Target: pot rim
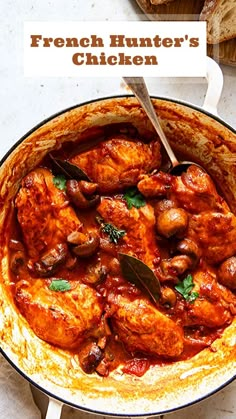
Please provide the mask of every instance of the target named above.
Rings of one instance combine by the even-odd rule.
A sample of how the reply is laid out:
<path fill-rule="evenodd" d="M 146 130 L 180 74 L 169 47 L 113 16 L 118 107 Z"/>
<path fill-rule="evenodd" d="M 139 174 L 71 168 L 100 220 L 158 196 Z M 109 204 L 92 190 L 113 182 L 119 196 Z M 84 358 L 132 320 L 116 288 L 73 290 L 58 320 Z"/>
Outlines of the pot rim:
<path fill-rule="evenodd" d="M 19 145 L 30 135 L 35 131 L 46 123 L 59 116 L 74 109 L 94 103 L 106 100 L 116 99 L 135 98 L 133 94 L 120 94 L 116 95 L 111 95 L 97 98 L 85 101 L 81 103 L 73 105 L 59 111 L 44 119 L 33 127 L 23 135 L 20 139 L 16 141 L 4 155 L 0 161 L 0 167 L 9 155 L 13 152 L 15 148 Z M 149 95 L 153 99 L 162 100 L 176 104 L 182 105 L 198 111 L 214 119 L 220 123 L 235 134 L 236 130 L 230 124 L 225 121 L 219 116 L 213 114 L 206 110 L 202 107 L 188 102 L 176 99 L 169 97 L 158 96 L 154 95 Z"/>
<path fill-rule="evenodd" d="M 0 167 L 15 149 L 31 134 L 48 122 L 61 115 L 74 109 L 98 102 L 108 100 L 117 99 L 134 98 L 134 95 L 130 94 L 122 94 L 118 95 L 114 95 L 88 100 L 78 104 L 76 104 L 57 112 L 46 118 L 37 124 L 32 128 L 17 141 L 10 148 L 0 160 Z M 87 413 L 113 417 L 124 417 L 124 415 L 119 413 L 109 413 L 109 411 L 99 411 L 78 405 L 72 402 L 70 402 L 42 387 L 21 370 L 11 359 L 0 346 L 0 352 L 10 365 L 25 379 L 32 385 L 49 397 L 71 407 Z M 151 417 L 163 414 L 172 413 L 184 408 L 192 406 L 200 402 L 217 393 L 234 381 L 236 378 L 236 372 L 230 379 L 220 385 L 220 386 L 195 400 L 185 403 L 180 406 L 158 412 L 159 411 L 145 414 L 128 414 L 128 417 L 137 418 Z M 161 97 L 163 96 L 150 95 L 152 99 L 162 100 L 194 109 L 212 118 L 227 128 L 235 135 L 236 131 L 233 127 L 218 116 L 212 114 L 200 106 L 195 105 L 191 103 L 171 98 Z"/>
<path fill-rule="evenodd" d="M 195 400 L 174 408 L 164 410 L 159 412 L 155 412 L 144 414 L 128 414 L 128 416 L 124 416 L 123 414 L 115 413 L 110 413 L 106 411 L 98 411 L 86 407 L 80 406 L 72 402 L 67 401 L 44 388 L 39 384 L 35 382 L 20 369 L 8 356 L 0 347 L 0 352 L 3 356 L 8 362 L 23 378 L 27 380 L 30 385 L 32 385 L 45 394 L 49 397 L 54 399 L 66 405 L 86 413 L 95 414 L 101 416 L 107 416 L 121 418 L 127 417 L 132 418 L 147 418 L 164 414 L 173 413 L 177 411 L 194 405 L 204 400 L 217 393 L 233 382 L 236 378 L 236 374 L 224 383 L 219 387 L 203 396 Z"/>

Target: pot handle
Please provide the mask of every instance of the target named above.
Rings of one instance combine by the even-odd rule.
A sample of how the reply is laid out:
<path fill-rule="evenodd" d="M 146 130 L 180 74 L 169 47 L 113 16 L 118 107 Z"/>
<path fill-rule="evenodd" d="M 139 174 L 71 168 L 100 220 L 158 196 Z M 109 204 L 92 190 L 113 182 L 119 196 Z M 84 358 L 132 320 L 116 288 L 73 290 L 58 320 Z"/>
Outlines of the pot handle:
<path fill-rule="evenodd" d="M 63 405 L 63 403 L 56 400 L 50 397 L 49 396 L 49 401 L 46 415 L 45 419 L 60 419 Z"/>
<path fill-rule="evenodd" d="M 203 109 L 215 115 L 218 115 L 217 108 L 220 99 L 223 87 L 223 74 L 219 65 L 211 58 L 207 56 L 207 72 L 206 77 L 208 82 L 208 86 L 203 106 Z"/>

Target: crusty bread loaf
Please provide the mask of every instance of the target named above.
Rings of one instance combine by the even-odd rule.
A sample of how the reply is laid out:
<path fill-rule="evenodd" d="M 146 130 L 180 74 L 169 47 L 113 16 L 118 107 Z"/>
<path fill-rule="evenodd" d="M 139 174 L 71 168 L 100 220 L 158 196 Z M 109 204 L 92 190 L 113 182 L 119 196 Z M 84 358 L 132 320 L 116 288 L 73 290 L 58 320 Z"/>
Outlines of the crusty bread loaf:
<path fill-rule="evenodd" d="M 174 1 L 172 0 L 150 0 L 151 4 L 154 5 L 159 5 L 169 3 L 170 1 Z"/>
<path fill-rule="evenodd" d="M 207 21 L 207 42 L 210 44 L 215 44 L 236 37 L 236 0 L 205 0 L 204 6 L 200 16 L 200 20 Z"/>

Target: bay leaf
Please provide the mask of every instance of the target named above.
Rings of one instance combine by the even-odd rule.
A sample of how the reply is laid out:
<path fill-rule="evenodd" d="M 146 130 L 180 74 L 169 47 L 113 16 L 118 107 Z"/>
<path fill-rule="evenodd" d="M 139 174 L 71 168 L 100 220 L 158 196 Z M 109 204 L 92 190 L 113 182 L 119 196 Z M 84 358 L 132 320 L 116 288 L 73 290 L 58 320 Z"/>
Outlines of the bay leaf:
<path fill-rule="evenodd" d="M 152 270 L 147 265 L 137 258 L 127 254 L 122 253 L 118 253 L 121 269 L 123 275 L 125 279 L 134 284 L 138 287 L 145 288 L 145 289 L 151 297 L 156 304 L 159 299 L 161 294 L 161 287 L 160 283 L 158 279 Z"/>
<path fill-rule="evenodd" d="M 51 158 L 57 173 L 62 173 L 67 177 L 71 179 L 80 180 L 91 181 L 91 180 L 83 170 L 76 165 L 73 164 L 66 160 L 63 160 L 59 158 L 55 158 L 50 152 L 50 158 Z"/>

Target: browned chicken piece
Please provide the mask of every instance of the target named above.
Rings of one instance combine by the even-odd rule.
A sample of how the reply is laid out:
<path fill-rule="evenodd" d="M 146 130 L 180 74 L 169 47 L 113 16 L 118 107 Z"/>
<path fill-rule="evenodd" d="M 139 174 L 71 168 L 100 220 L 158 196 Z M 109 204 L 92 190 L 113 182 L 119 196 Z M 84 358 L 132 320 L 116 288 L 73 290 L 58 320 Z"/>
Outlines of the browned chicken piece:
<path fill-rule="evenodd" d="M 186 315 L 186 325 L 202 325 L 211 328 L 223 326 L 232 321 L 232 308 L 236 309 L 236 297 L 233 293 L 223 286 L 219 285 L 216 280 L 216 276 L 213 272 L 205 270 L 203 271 L 199 270 L 193 274 L 193 281 L 195 285 L 193 291 L 198 293 L 199 297 L 194 302 L 188 304 Z"/>
<path fill-rule="evenodd" d="M 92 181 L 97 183 L 100 192 L 104 193 L 118 191 L 125 187 L 131 186 L 136 184 L 140 175 L 147 173 L 160 166 L 161 157 L 160 152 L 160 146 L 157 141 L 153 141 L 148 144 L 142 142 L 138 140 L 131 140 L 125 136 L 110 137 L 107 141 L 103 141 L 93 148 L 80 154 L 73 156 L 70 160 L 73 164 L 77 165 L 90 177 Z"/>
<path fill-rule="evenodd" d="M 130 254 L 140 259 L 151 268 L 152 268 L 155 261 L 159 260 L 159 252 L 156 241 L 155 232 L 155 222 L 154 209 L 149 203 L 138 209 L 133 207 L 129 210 L 126 203 L 124 200 L 117 198 L 109 199 L 111 198 L 103 198 L 98 208 L 98 211 L 106 223 L 110 223 L 120 229 L 125 230 L 126 234 L 118 242 L 119 251 Z"/>
<path fill-rule="evenodd" d="M 183 330 L 174 322 L 155 308 L 147 299 L 143 298 L 130 299 L 120 295 L 112 295 L 110 298 L 111 307 L 113 307 L 114 313 L 112 317 L 112 322 L 116 332 L 128 351 L 133 352 L 141 351 L 148 354 L 169 357 L 175 357 L 180 355 L 183 350 Z"/>
<path fill-rule="evenodd" d="M 174 176 L 171 185 L 168 195 L 169 199 L 173 200 L 177 206 L 185 209 L 190 212 L 199 214 L 201 212 L 209 210 L 213 210 L 225 213 L 229 211 L 229 207 L 224 200 L 218 193 L 212 180 L 208 174 L 202 169 L 196 165 L 192 165 L 180 176 Z"/>
<path fill-rule="evenodd" d="M 197 166 L 192 165 L 180 176 L 172 176 L 166 173 L 161 172 L 149 176 L 147 175 L 142 178 L 138 184 L 138 188 L 145 197 L 155 198 L 154 197 L 164 196 L 173 202 L 176 207 L 180 207 L 192 213 L 197 213 L 213 209 L 219 212 L 228 212 L 229 208 L 225 201 L 218 194 L 211 178 L 205 171 Z"/>
<path fill-rule="evenodd" d="M 143 175 L 137 186 L 138 186 L 139 191 L 147 198 L 154 198 L 164 196 L 166 196 L 171 186 L 171 184 L 173 180 L 173 176 L 167 173 L 159 171 L 160 172 L 150 175 Z"/>
<path fill-rule="evenodd" d="M 80 231 L 82 224 L 76 215 L 73 209 L 69 204 L 66 194 L 55 186 L 53 182 L 53 174 L 47 169 L 41 167 L 30 172 L 22 181 L 22 185 L 16 197 L 15 203 L 17 210 L 17 216 L 23 235 L 24 242 L 27 248 L 28 253 L 30 257 L 38 259 L 42 254 L 58 245 L 66 242 L 66 237 L 71 233 L 75 231 Z"/>
<path fill-rule="evenodd" d="M 198 244 L 202 251 L 206 260 L 209 264 L 217 264 L 230 257 L 236 254 L 236 218 L 234 214 L 230 212 L 224 214 L 212 211 L 207 211 L 194 215 L 190 219 L 187 233 L 187 237 L 194 240 Z"/>
<path fill-rule="evenodd" d="M 48 287 L 45 280 L 36 279 L 28 282 L 23 280 L 17 283 L 16 287 L 15 300 L 20 311 L 25 318 L 36 335 L 40 338 L 52 344 L 66 349 L 78 347 L 84 339 L 96 333 L 102 314 L 102 305 L 98 295 L 95 290 L 84 284 L 74 282 L 70 291 L 62 292 L 51 291 Z"/>

